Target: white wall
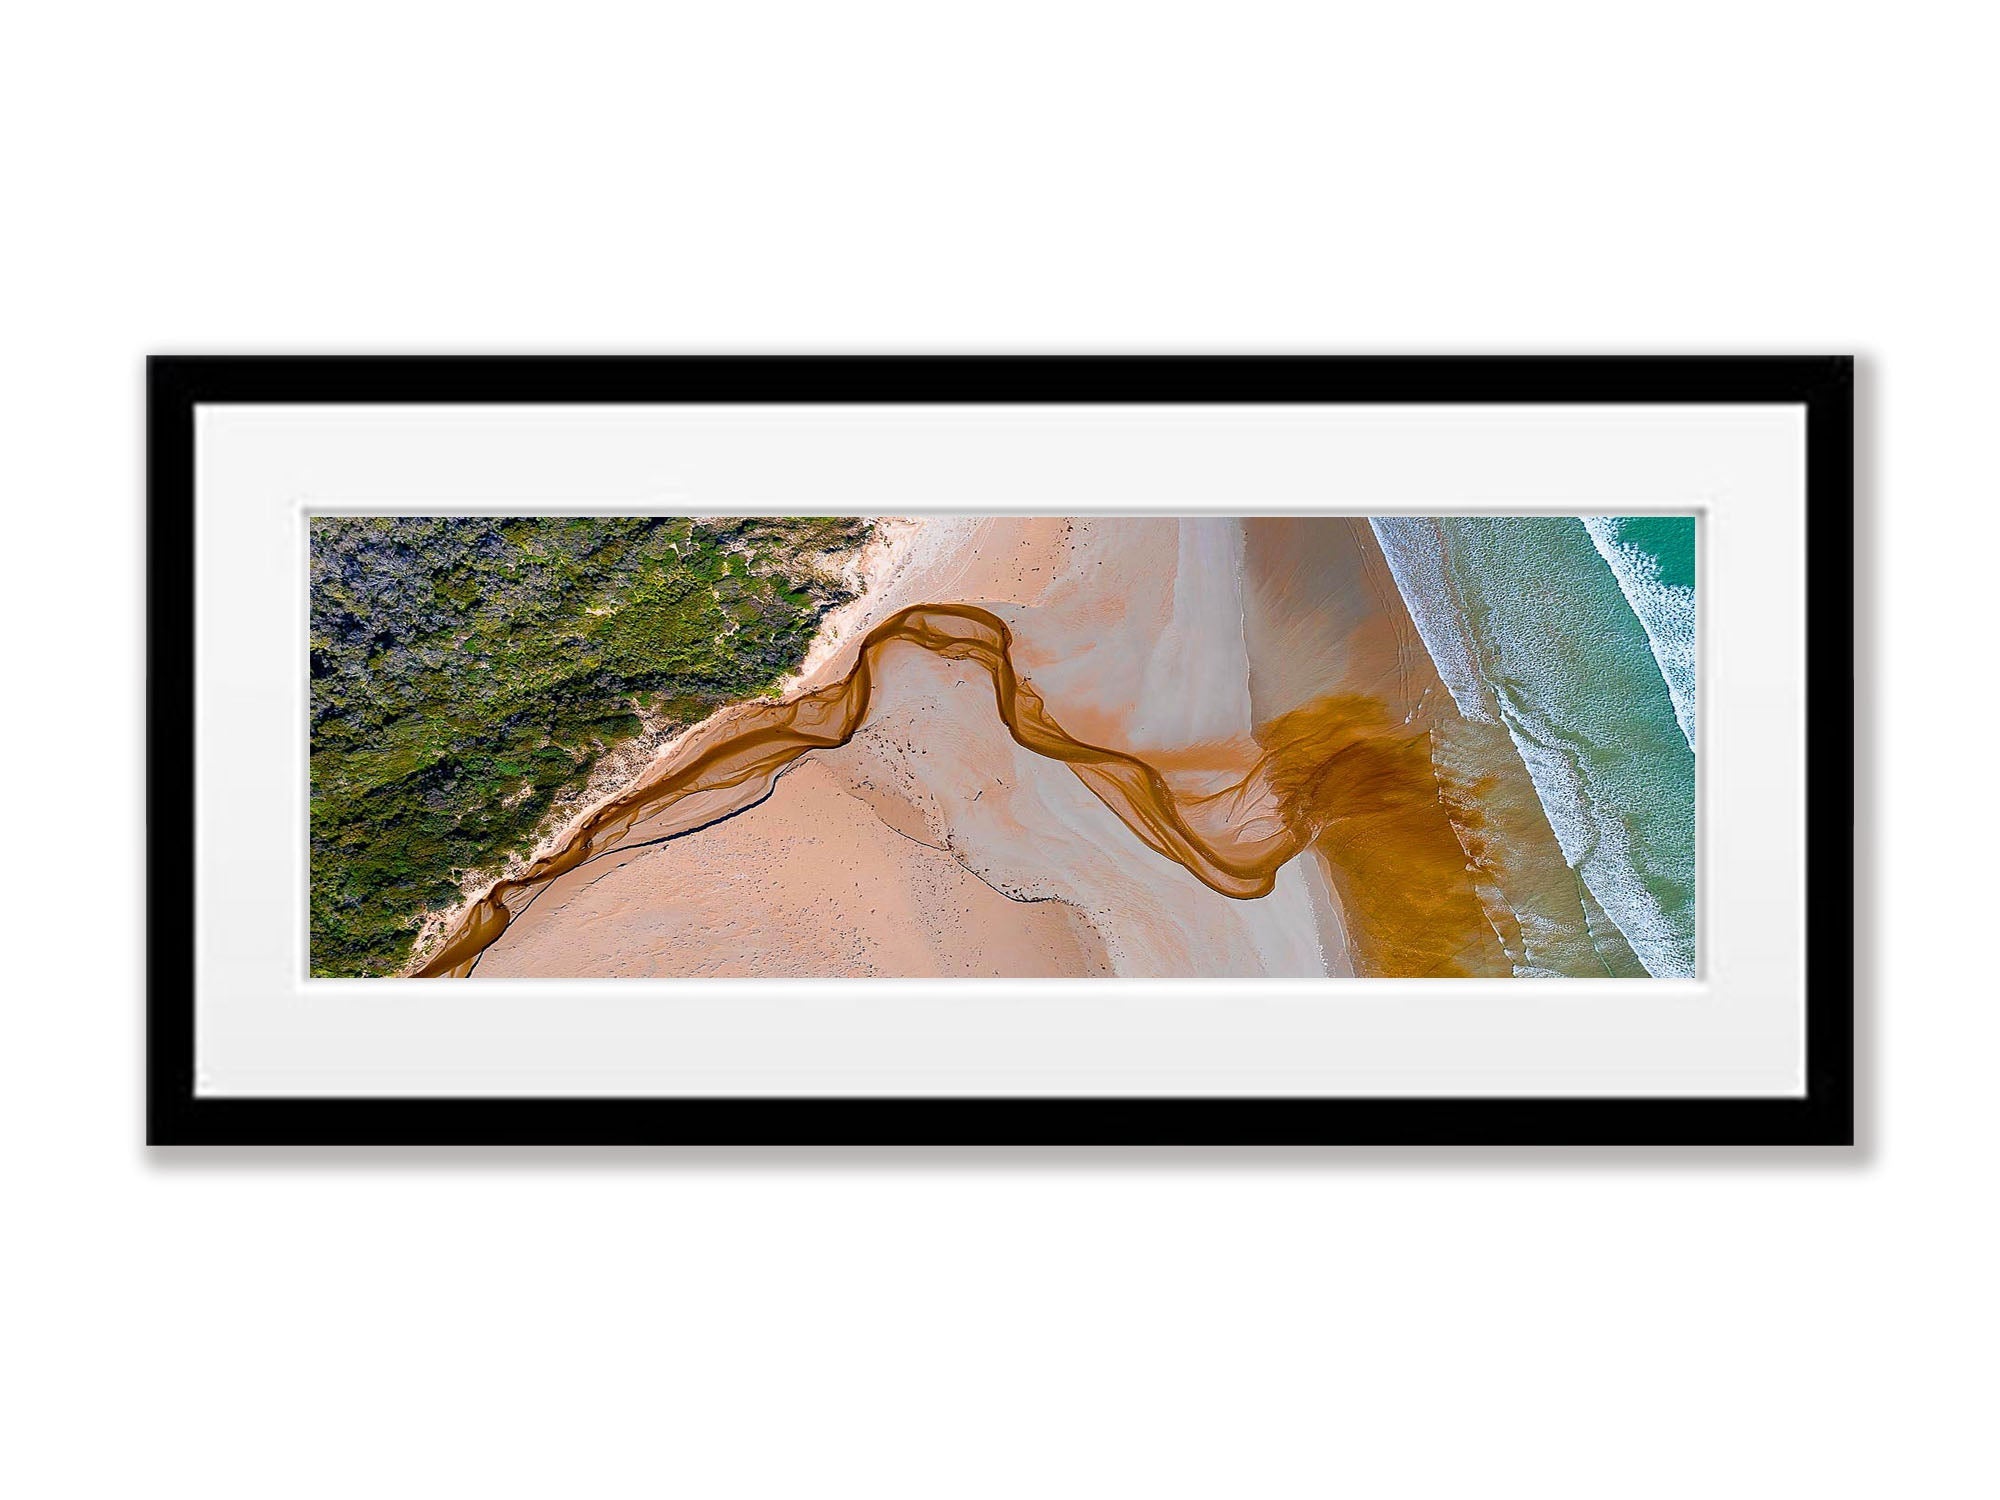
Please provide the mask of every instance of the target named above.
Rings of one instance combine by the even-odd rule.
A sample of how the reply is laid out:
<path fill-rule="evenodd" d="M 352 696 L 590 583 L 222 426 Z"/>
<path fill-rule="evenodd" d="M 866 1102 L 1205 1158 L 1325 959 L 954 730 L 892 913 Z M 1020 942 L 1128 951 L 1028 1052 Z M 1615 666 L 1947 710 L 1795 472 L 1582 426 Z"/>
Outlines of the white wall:
<path fill-rule="evenodd" d="M 1 98 L 0 382 L 11 817 L 0 1272 L 0 1488 L 19 1496 L 92 1495 L 1566 1495 L 1973 1494 L 1993 1487 L 1995 1019 L 1989 805 L 1996 394 L 1990 23 L 1960 4 L 1224 6 L 1014 4 L 975 18 L 932 5 L 519 7 L 358 3 L 320 10 L 188 2 L 10 12 Z M 1875 1144 L 1857 1156 L 1275 1154 L 765 1158 L 660 1155 L 147 1157 L 140 1142 L 140 358 L 146 351 L 1060 349 L 1427 351 L 1853 350 L 1866 355 L 1863 465 L 1874 804 L 1865 1063 Z"/>

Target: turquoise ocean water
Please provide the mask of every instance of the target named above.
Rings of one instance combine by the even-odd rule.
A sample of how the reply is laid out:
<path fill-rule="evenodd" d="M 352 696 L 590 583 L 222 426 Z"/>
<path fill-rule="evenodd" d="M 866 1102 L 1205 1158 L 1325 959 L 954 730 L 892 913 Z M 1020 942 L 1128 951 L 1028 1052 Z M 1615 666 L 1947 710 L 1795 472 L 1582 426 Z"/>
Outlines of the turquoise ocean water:
<path fill-rule="evenodd" d="M 1385 517 L 1373 523 L 1412 616 L 1462 714 L 1504 725 L 1524 760 L 1565 857 L 1652 975 L 1684 978 L 1695 974 L 1696 542 L 1694 517 L 1484 517 Z"/>

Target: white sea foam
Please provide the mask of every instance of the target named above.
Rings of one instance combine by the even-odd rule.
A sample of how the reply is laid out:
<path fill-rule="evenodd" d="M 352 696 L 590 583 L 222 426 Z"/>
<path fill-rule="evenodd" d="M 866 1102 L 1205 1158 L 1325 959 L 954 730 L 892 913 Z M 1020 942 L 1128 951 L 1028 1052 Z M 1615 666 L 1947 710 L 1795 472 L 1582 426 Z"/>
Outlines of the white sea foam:
<path fill-rule="evenodd" d="M 1398 589 L 1439 674 L 1461 715 L 1476 722 L 1499 724 L 1497 708 L 1479 673 L 1469 636 L 1462 627 L 1444 568 L 1444 551 L 1433 520 L 1423 517 L 1370 517 L 1370 522 Z"/>
<path fill-rule="evenodd" d="M 1371 522 L 1420 635 L 1463 715 L 1504 724 L 1521 756 L 1563 853 L 1651 975 L 1685 977 L 1694 972 L 1692 773 L 1685 791 L 1659 782 L 1661 741 L 1681 753 L 1666 700 L 1658 698 L 1651 732 L 1637 723 L 1648 707 L 1618 652 L 1611 617 L 1627 610 L 1614 575 L 1602 574 L 1576 520 L 1497 518 L 1385 518 Z M 1628 657 L 1647 655 L 1627 616 Z M 1669 907 L 1659 893 L 1677 883 L 1689 894 Z"/>
<path fill-rule="evenodd" d="M 1659 561 L 1651 552 L 1622 540 L 1623 517 L 1587 516 L 1582 521 L 1644 629 L 1666 683 L 1678 721 L 1691 750 L 1696 747 L 1696 599 L 1694 587 L 1665 583 Z"/>

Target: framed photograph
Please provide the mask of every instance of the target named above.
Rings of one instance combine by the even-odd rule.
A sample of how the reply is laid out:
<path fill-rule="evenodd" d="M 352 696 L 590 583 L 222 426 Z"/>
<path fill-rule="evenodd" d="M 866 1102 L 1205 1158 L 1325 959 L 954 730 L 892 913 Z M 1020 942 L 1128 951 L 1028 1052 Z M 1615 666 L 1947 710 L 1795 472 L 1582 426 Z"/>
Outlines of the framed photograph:
<path fill-rule="evenodd" d="M 1080 1144 L 1844 1144 L 1852 1142 L 1852 368 L 1845 358 L 158 358 L 149 363 L 149 1133 L 152 1143 Z"/>

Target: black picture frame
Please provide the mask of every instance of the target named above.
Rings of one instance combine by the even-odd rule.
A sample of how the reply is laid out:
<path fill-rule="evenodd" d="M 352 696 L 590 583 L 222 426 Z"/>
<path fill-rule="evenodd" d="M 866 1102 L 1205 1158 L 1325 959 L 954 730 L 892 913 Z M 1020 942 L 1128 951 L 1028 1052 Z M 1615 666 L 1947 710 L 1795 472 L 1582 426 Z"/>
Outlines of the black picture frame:
<path fill-rule="evenodd" d="M 1854 1139 L 1854 618 L 1853 361 L 1846 357 L 198 357 L 162 356 L 148 361 L 147 1128 L 149 1144 L 1224 1145 L 1851 1145 Z M 1474 1098 L 252 1098 L 199 1096 L 195 1086 L 194 419 L 198 405 L 221 403 L 805 403 L 1783 403 L 1805 408 L 1807 453 L 1806 1090 L 1802 1096 L 1755 1098 L 1478 1097 Z"/>

